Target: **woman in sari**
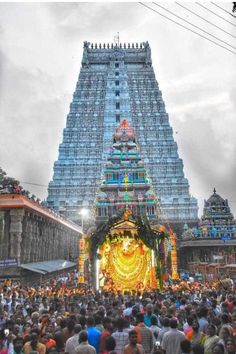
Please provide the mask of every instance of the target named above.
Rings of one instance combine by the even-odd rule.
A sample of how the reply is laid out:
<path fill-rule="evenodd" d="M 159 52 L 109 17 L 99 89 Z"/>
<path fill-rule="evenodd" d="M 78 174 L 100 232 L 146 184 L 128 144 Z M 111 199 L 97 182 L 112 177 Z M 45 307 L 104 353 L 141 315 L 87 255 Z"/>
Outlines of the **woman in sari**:
<path fill-rule="evenodd" d="M 214 347 L 219 341 L 220 339 L 216 334 L 217 329 L 216 328 L 213 324 L 209 324 L 207 327 L 207 337 L 204 343 L 204 354 L 212 354 L 212 351 Z"/>

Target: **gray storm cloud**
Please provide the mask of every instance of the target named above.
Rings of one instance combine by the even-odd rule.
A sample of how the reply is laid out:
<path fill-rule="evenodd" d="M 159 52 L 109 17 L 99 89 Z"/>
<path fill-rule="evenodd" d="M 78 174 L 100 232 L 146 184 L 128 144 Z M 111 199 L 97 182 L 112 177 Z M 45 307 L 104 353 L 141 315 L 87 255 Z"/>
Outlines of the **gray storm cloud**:
<path fill-rule="evenodd" d="M 235 118 L 236 104 L 235 98 L 236 94 L 236 56 L 181 28 L 135 3 L 0 3 L 0 52 L 1 56 L 0 77 L 0 122 L 1 126 L 0 165 L 10 175 L 22 181 L 39 184 L 43 186 L 24 185 L 43 200 L 47 195 L 46 186 L 52 177 L 54 161 L 58 158 L 58 149 L 73 93 L 79 73 L 84 40 L 100 43 L 111 42 L 118 31 L 122 42 L 140 42 L 149 40 L 152 51 L 153 65 L 169 114 L 174 133 L 174 139 L 178 142 L 180 156 L 183 160 L 185 174 L 189 181 L 191 194 L 198 198 L 200 207 L 199 216 L 202 212 L 203 200 L 209 198 L 215 186 L 218 193 L 227 199 L 236 217 L 236 198 L 235 185 L 236 163 L 236 122 Z M 223 36 L 211 27 L 204 28 L 218 36 Z M 219 24 L 230 32 L 234 29 L 228 24 Z M 224 37 L 228 41 L 235 42 L 232 38 Z M 176 5 L 167 4 L 168 9 Z M 178 7 L 173 9 L 178 13 Z"/>

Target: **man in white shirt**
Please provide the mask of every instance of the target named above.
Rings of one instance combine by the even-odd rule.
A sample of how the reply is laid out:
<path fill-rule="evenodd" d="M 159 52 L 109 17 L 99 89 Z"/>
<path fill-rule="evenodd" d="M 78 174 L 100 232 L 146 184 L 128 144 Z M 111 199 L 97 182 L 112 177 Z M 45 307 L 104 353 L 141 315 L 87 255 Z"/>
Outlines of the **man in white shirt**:
<path fill-rule="evenodd" d="M 66 342 L 65 349 L 65 353 L 68 354 L 75 354 L 75 349 L 79 344 L 79 334 L 81 330 L 81 326 L 80 324 L 76 324 L 74 328 L 74 335 L 67 340 Z"/>
<path fill-rule="evenodd" d="M 173 354 L 173 353 L 177 354 L 181 354 L 181 349 L 180 345 L 181 341 L 185 339 L 185 337 L 184 333 L 176 329 L 178 324 L 176 318 L 172 318 L 170 321 L 170 330 L 165 333 L 161 344 L 162 349 L 166 350 L 165 351 L 165 354 Z"/>
<path fill-rule="evenodd" d="M 81 331 L 79 335 L 79 344 L 76 348 L 75 351 L 76 354 L 96 354 L 96 350 L 93 346 L 88 344 L 88 335 L 86 331 Z"/>

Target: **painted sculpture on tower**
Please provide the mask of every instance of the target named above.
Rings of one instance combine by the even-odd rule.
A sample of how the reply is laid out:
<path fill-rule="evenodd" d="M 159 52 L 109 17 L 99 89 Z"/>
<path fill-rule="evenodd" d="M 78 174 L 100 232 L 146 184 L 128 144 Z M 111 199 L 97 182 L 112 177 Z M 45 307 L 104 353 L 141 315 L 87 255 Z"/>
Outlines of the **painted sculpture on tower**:
<path fill-rule="evenodd" d="M 174 271 L 172 277 L 178 277 L 176 265 L 176 251 L 174 236 L 170 234 L 164 226 L 158 225 L 159 204 L 158 199 L 153 191 L 152 186 L 140 154 L 140 149 L 137 143 L 135 132 L 128 121 L 124 119 L 113 135 L 113 142 L 103 173 L 98 194 L 95 201 L 96 219 L 96 231 L 90 236 L 90 253 L 96 287 L 114 291 L 137 290 L 141 291 L 161 287 L 169 269 L 173 269 L 171 261 L 175 262 Z"/>

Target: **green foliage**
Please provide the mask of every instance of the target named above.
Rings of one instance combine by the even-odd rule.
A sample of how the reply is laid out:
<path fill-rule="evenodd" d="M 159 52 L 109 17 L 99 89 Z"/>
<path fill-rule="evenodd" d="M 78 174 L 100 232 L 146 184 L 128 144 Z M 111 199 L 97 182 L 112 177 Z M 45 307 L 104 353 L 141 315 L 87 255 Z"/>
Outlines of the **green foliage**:
<path fill-rule="evenodd" d="M 137 228 L 137 237 L 135 238 L 142 240 L 147 247 L 152 249 L 156 251 L 158 245 L 160 241 L 168 237 L 168 233 L 163 231 L 157 231 L 151 228 L 149 221 L 146 215 L 136 215 L 132 214 L 130 220 L 136 224 Z M 92 257 L 96 255 L 97 250 L 104 242 L 107 236 L 109 237 L 110 231 L 118 222 L 122 220 L 122 216 L 125 210 L 126 209 L 122 209 L 116 216 L 110 217 L 108 221 L 104 223 L 99 224 L 95 232 L 91 235 L 90 242 L 90 248 Z M 111 238 L 118 239 L 120 234 L 116 234 Z M 131 232 L 129 236 L 129 231 L 126 231 L 127 236 L 131 238 Z"/>
<path fill-rule="evenodd" d="M 14 178 L 7 176 L 6 172 L 0 167 L 0 194 L 13 194 L 17 193 L 18 194 L 22 194 L 28 197 L 29 197 L 30 193 L 29 191 L 24 190 L 19 181 Z"/>

